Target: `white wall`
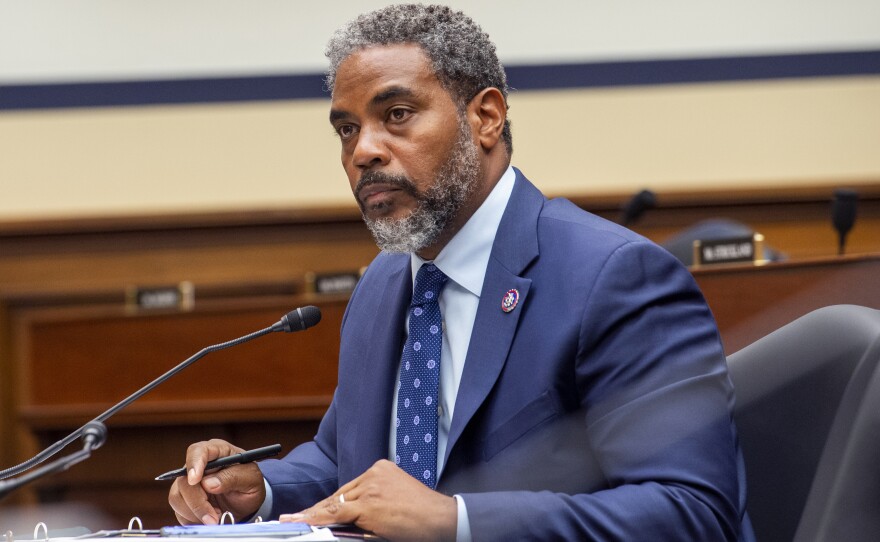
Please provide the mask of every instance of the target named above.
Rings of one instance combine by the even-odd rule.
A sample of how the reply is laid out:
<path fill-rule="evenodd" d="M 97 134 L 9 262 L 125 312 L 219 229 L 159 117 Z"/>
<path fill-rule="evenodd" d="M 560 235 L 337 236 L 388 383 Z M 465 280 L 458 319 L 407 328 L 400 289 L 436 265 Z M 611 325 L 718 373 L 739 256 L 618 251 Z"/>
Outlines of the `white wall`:
<path fill-rule="evenodd" d="M 0 0 L 0 82 L 80 81 L 252 74 L 319 72 L 324 70 L 323 46 L 333 30 L 356 14 L 389 2 L 372 0 L 68 0 Z M 503 62 L 510 64 L 621 59 L 644 59 L 866 49 L 880 49 L 880 3 L 876 0 L 597 0 L 575 1 L 551 0 L 453 0 L 447 3 L 464 10 L 482 25 L 496 41 Z"/>

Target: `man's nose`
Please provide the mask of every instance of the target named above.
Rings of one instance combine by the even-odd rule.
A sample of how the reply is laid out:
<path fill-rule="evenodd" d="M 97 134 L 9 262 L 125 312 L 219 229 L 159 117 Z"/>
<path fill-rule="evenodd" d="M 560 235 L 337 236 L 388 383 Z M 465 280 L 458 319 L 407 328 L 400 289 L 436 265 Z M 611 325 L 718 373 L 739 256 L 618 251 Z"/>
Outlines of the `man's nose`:
<path fill-rule="evenodd" d="M 352 157 L 354 165 L 359 168 L 366 169 L 388 164 L 390 157 L 387 142 L 382 130 L 366 126 L 362 126 L 358 136 L 357 142 Z"/>

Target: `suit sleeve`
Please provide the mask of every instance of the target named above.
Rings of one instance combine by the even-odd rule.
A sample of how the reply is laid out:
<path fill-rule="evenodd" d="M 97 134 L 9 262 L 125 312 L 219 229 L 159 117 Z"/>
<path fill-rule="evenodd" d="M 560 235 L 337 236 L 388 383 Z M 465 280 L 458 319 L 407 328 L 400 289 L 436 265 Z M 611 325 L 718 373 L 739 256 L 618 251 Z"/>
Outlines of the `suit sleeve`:
<path fill-rule="evenodd" d="M 329 496 L 338 488 L 338 472 L 335 456 L 336 429 L 334 401 L 323 418 L 315 439 L 300 445 L 281 460 L 266 460 L 259 463 L 263 476 L 272 488 L 273 496 L 271 518 L 276 519 L 281 514 L 298 512 Z"/>
<path fill-rule="evenodd" d="M 298 512 L 329 496 L 339 488 L 339 473 L 337 455 L 337 440 L 336 393 L 321 422 L 317 434 L 313 440 L 299 445 L 281 460 L 265 460 L 259 464 L 262 474 L 272 489 L 272 511 L 269 519 L 276 519 L 281 514 Z M 343 316 L 340 333 L 344 332 L 351 305 L 349 303 Z M 358 282 L 352 294 L 353 299 L 360 289 L 362 282 Z"/>
<path fill-rule="evenodd" d="M 591 449 L 607 482 L 607 488 L 587 494 L 518 491 L 464 494 L 474 540 L 550 539 L 627 541 L 740 540 L 744 497 L 732 411 L 733 394 L 715 322 L 690 273 L 664 250 L 648 242 L 630 242 L 616 249 L 607 260 L 584 301 L 575 366 L 578 390 Z"/>

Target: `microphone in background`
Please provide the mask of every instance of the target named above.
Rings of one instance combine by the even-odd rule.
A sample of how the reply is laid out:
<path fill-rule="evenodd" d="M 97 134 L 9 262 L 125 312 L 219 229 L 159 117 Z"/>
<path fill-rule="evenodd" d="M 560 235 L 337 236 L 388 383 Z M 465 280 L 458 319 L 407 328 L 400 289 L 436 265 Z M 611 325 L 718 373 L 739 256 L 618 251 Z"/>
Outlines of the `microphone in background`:
<path fill-rule="evenodd" d="M 835 229 L 837 230 L 839 238 L 838 247 L 838 254 L 843 256 L 845 248 L 846 237 L 855 223 L 857 207 L 858 195 L 856 191 L 849 189 L 836 189 L 834 192 L 834 198 L 832 204 L 832 222 Z"/>
<path fill-rule="evenodd" d="M 645 189 L 633 196 L 625 205 L 622 210 L 620 221 L 621 225 L 628 226 L 637 221 L 647 210 L 655 208 L 657 203 L 656 195 L 653 191 Z"/>
<path fill-rule="evenodd" d="M 289 332 L 301 331 L 320 323 L 321 313 L 317 307 L 307 306 L 292 311 L 283 316 L 280 320 L 271 326 L 236 339 L 204 348 L 115 405 L 66 437 L 58 441 L 23 463 L 0 471 L 0 480 L 14 476 L 43 462 L 57 453 L 73 441 L 82 436 L 90 450 L 98 447 L 106 437 L 106 429 L 102 432 L 96 428 L 98 424 L 103 428 L 103 422 L 142 396 L 207 354 L 244 343 L 267 334 L 280 331 Z"/>

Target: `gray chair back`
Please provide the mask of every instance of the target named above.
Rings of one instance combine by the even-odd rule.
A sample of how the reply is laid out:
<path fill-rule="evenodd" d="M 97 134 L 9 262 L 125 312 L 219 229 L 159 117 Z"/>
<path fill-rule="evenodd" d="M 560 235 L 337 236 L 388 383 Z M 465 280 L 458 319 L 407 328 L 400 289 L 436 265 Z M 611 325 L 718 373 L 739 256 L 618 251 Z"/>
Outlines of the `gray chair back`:
<path fill-rule="evenodd" d="M 734 416 L 747 470 L 749 516 L 759 542 L 790 541 L 837 541 L 852 542 L 880 540 L 880 416 L 880 311 L 850 304 L 819 308 L 728 357 L 729 371 L 738 396 Z"/>

